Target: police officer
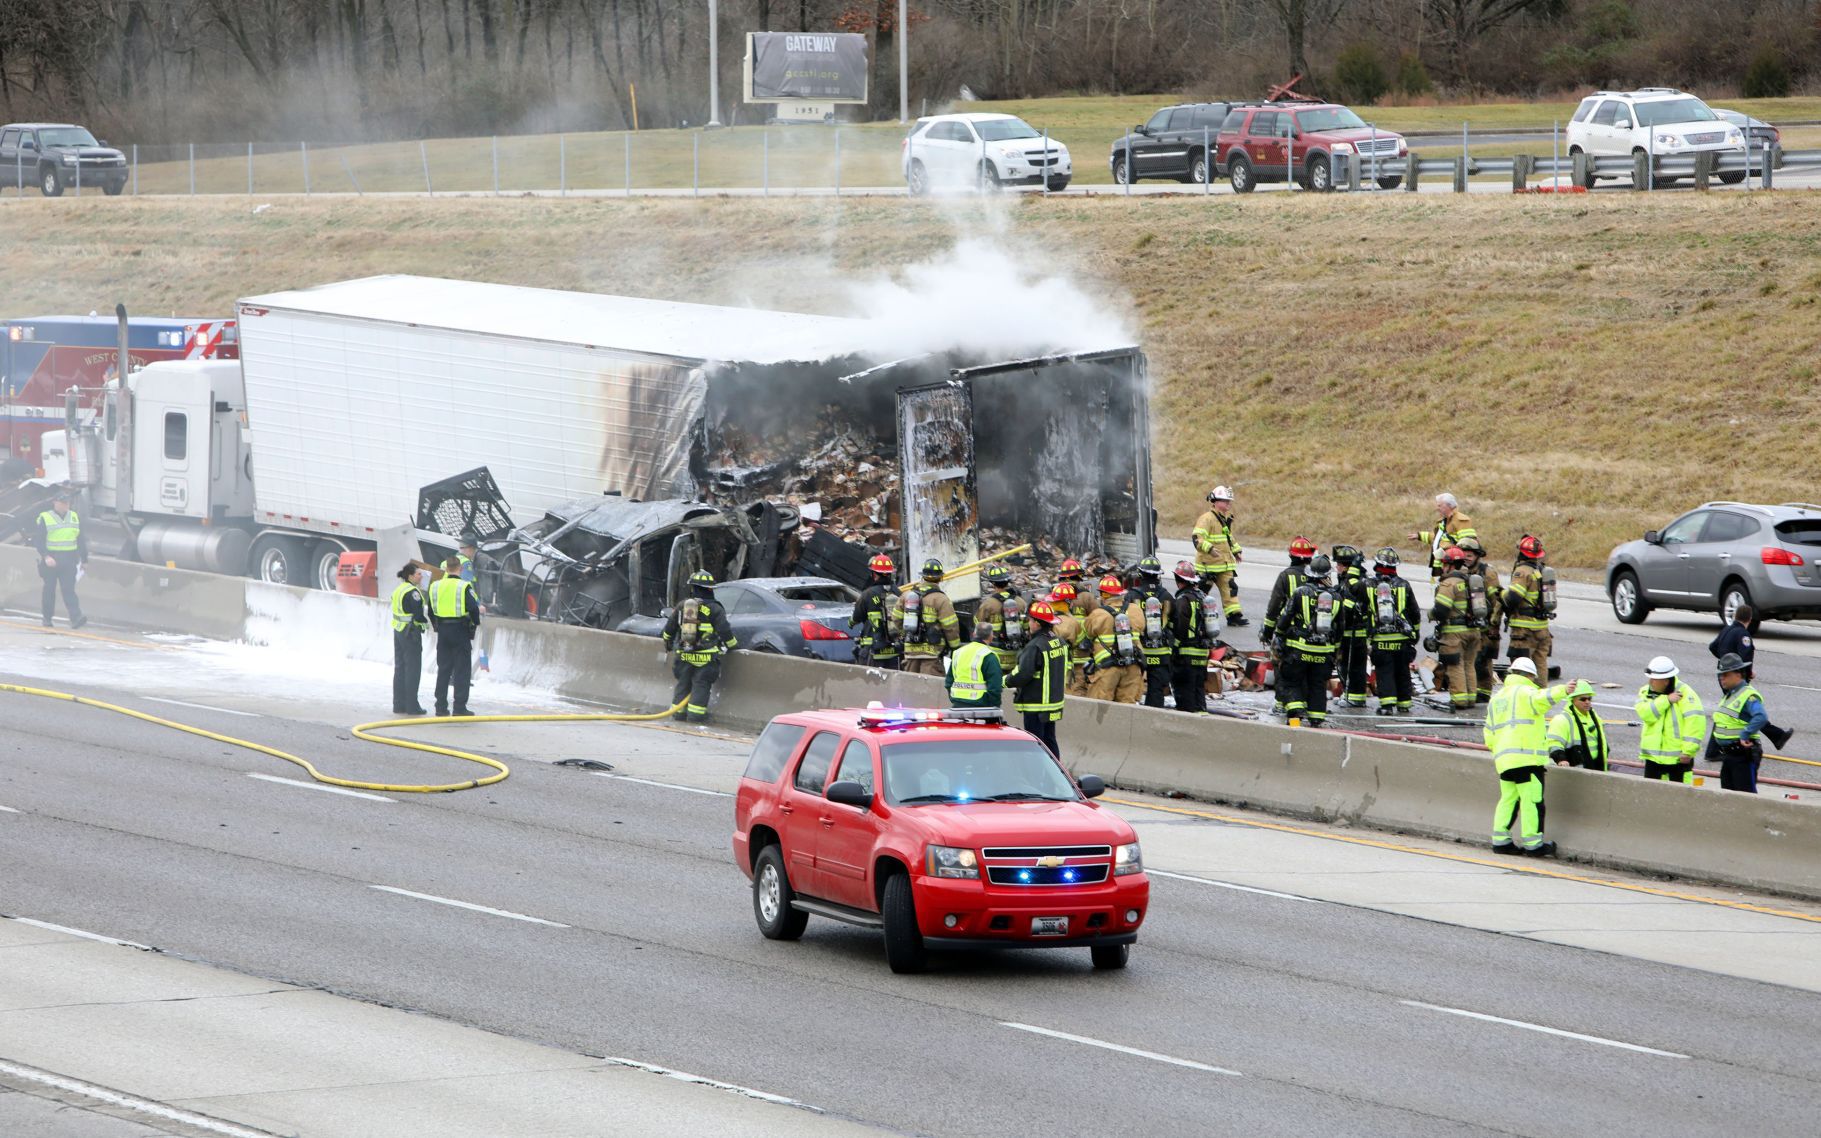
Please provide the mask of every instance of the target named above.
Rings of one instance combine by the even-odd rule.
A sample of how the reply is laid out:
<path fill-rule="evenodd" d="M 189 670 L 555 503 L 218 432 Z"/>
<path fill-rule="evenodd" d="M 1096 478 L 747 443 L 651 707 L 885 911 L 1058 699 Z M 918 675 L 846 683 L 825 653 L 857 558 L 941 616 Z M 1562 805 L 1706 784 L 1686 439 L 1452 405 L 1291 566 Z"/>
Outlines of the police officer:
<path fill-rule="evenodd" d="M 869 560 L 871 582 L 856 601 L 850 620 L 850 628 L 857 629 L 856 658 L 860 663 L 887 670 L 897 670 L 900 664 L 902 645 L 902 607 L 895 581 L 895 565 L 889 556 L 880 553 Z"/>
<path fill-rule="evenodd" d="M 430 622 L 437 632 L 437 671 L 434 714 L 441 717 L 450 715 L 449 688 L 454 687 L 454 716 L 469 716 L 468 702 L 471 680 L 473 638 L 481 620 L 480 606 L 472 585 L 460 577 L 462 565 L 459 557 L 449 556 L 443 563 L 443 575 L 431 584 L 428 597 Z"/>
<path fill-rule="evenodd" d="M 1249 622 L 1242 612 L 1237 590 L 1237 569 L 1244 552 L 1232 535 L 1233 513 L 1233 491 L 1224 485 L 1214 487 L 1207 499 L 1212 508 L 1199 517 L 1192 532 L 1192 542 L 1197 553 L 1196 563 L 1206 588 L 1221 600 L 1227 625 L 1245 627 Z"/>
<path fill-rule="evenodd" d="M 397 715 L 424 715 L 425 711 L 419 702 L 424 634 L 429 626 L 424 597 L 417 580 L 420 571 L 416 562 L 407 562 L 396 574 L 398 581 L 391 595 L 391 621 L 394 661 L 392 712 Z"/>
<path fill-rule="evenodd" d="M 460 575 L 461 579 L 472 584 L 476 579 L 476 569 L 474 561 L 477 551 L 478 535 L 472 531 L 468 531 L 461 535 L 458 556 L 461 567 Z"/>
<path fill-rule="evenodd" d="M 1583 679 L 1571 686 L 1569 694 L 1569 706 L 1549 720 L 1546 739 L 1550 759 L 1559 765 L 1569 765 L 1599 771 L 1607 771 L 1610 750 L 1603 723 L 1593 706 L 1595 692 L 1592 684 Z"/>
<path fill-rule="evenodd" d="M 1709 741 L 1707 758 L 1721 761 L 1721 784 L 1723 789 L 1756 794 L 1759 768 L 1763 755 L 1760 733 L 1770 737 L 1778 747 L 1785 745 L 1791 733 L 1770 725 L 1762 698 L 1745 676 L 1746 664 L 1737 654 L 1729 654 L 1720 658 L 1716 666 L 1723 698 L 1713 714 L 1713 733 Z"/>
<path fill-rule="evenodd" d="M 1755 622 L 1755 612 L 1752 606 L 1742 604 L 1736 608 L 1732 619 L 1710 643 L 1709 651 L 1716 659 L 1728 653 L 1737 654 L 1745 665 L 1744 676 L 1747 681 L 1752 680 L 1755 651 L 1752 632 Z"/>
<path fill-rule="evenodd" d="M 72 508 L 70 489 L 60 484 L 53 493 L 51 508 L 38 514 L 32 541 L 40 558 L 39 573 L 43 582 L 41 597 L 42 625 L 52 628 L 57 595 L 60 587 L 68 615 L 70 629 L 77 629 L 87 623 L 76 594 L 78 570 L 89 559 L 86 537 L 77 511 Z"/>
<path fill-rule="evenodd" d="M 1469 711 L 1475 704 L 1475 671 L 1486 604 L 1483 583 L 1465 571 L 1466 554 L 1458 547 L 1450 545 L 1441 555 L 1446 571 L 1436 589 L 1430 618 L 1435 624 L 1433 642 L 1452 711 Z"/>
<path fill-rule="evenodd" d="M 1147 556 L 1138 563 L 1138 581 L 1136 587 L 1128 590 L 1128 597 L 1138 606 L 1142 619 L 1139 638 L 1143 659 L 1145 682 L 1144 704 L 1149 707 L 1164 708 L 1172 685 L 1173 653 L 1170 631 L 1172 598 L 1161 582 L 1162 566 L 1156 556 Z"/>
<path fill-rule="evenodd" d="M 1396 548 L 1384 547 L 1375 552 L 1374 578 L 1370 583 L 1360 623 L 1368 628 L 1378 707 L 1377 715 L 1411 715 L 1414 695 L 1411 667 L 1414 661 L 1416 631 L 1421 626 L 1421 610 L 1410 584 L 1398 574 L 1400 558 Z"/>
<path fill-rule="evenodd" d="M 1056 612 L 1048 600 L 1038 600 L 1031 603 L 1028 613 L 1036 631 L 1020 652 L 1016 670 L 1005 683 L 1014 689 L 1014 709 L 1022 714 L 1024 730 L 1037 737 L 1058 759 L 1060 755 L 1056 731 L 1063 714 L 1065 701 L 1064 687 L 1068 668 L 1068 646 L 1056 637 L 1052 627 L 1056 621 Z"/>
<path fill-rule="evenodd" d="M 1290 598 L 1304 582 L 1308 564 L 1318 549 L 1308 538 L 1299 536 L 1291 541 L 1288 548 L 1289 565 L 1276 577 L 1267 605 L 1261 632 L 1261 644 L 1271 653 L 1273 661 L 1278 664 L 1280 678 L 1282 670 L 1276 651 L 1277 626 Z M 1280 691 L 1274 700 L 1273 711 L 1280 714 L 1284 711 Z"/>
<path fill-rule="evenodd" d="M 1442 555 L 1448 547 L 1458 545 L 1462 538 L 1477 537 L 1477 531 L 1471 518 L 1459 510 L 1458 502 L 1453 494 L 1444 492 L 1435 497 L 1435 507 L 1439 519 L 1433 528 L 1412 532 L 1409 539 L 1427 545 L 1432 579 L 1437 579 L 1446 573 L 1446 564 Z"/>
<path fill-rule="evenodd" d="M 978 602 L 974 618 L 976 626 L 984 622 L 994 631 L 991 644 L 1003 671 L 1008 674 L 1015 667 L 1017 652 L 1023 642 L 1023 603 L 1012 586 L 1009 570 L 1003 564 L 992 564 L 983 571 L 983 578 L 990 591 Z"/>
<path fill-rule="evenodd" d="M 922 566 L 920 579 L 902 598 L 904 609 L 904 672 L 935 676 L 943 675 L 942 657 L 961 647 L 959 621 L 951 601 L 940 586 L 946 571 L 939 560 L 928 559 Z"/>
<path fill-rule="evenodd" d="M 1485 552 L 1477 538 L 1469 536 L 1462 539 L 1459 547 L 1466 556 L 1464 570 L 1468 574 L 1470 602 L 1476 594 L 1484 594 L 1484 614 L 1470 604 L 1470 623 L 1480 632 L 1480 643 L 1478 651 L 1470 663 L 1476 703 L 1488 704 L 1492 693 L 1498 685 L 1495 663 L 1499 649 L 1503 612 L 1502 597 L 1497 570 L 1485 557 Z M 1539 670 L 1539 676 L 1547 679 L 1547 673 Z M 1477 590 L 1473 585 L 1478 577 Z"/>
<path fill-rule="evenodd" d="M 1177 583 L 1177 591 L 1171 603 L 1169 637 L 1173 647 L 1172 681 L 1176 710 L 1194 713 L 1206 712 L 1207 663 L 1212 644 L 1206 619 L 1208 607 L 1219 611 L 1220 602 L 1216 600 L 1210 605 L 1201 590 L 1199 573 L 1193 563 L 1183 559 L 1176 565 L 1174 573 Z"/>
<path fill-rule="evenodd" d="M 1517 547 L 1517 558 L 1504 598 L 1503 610 L 1510 632 L 1508 650 L 1511 660 L 1527 654 L 1536 665 L 1540 676 L 1547 677 L 1549 656 L 1554 645 L 1548 622 L 1555 617 L 1556 604 L 1554 570 L 1546 566 L 1544 545 L 1538 537 L 1526 534 L 1520 540 Z"/>
<path fill-rule="evenodd" d="M 1640 754 L 1645 778 L 1692 784 L 1695 760 L 1707 731 L 1707 723 L 1701 700 L 1695 689 L 1680 679 L 1678 666 L 1667 655 L 1652 658 L 1646 668 L 1647 684 L 1640 689 L 1634 708 L 1642 727 Z"/>
<path fill-rule="evenodd" d="M 1369 644 L 1371 622 L 1366 619 L 1351 620 L 1342 635 L 1336 657 L 1337 672 L 1341 679 L 1343 700 L 1349 708 L 1363 709 L 1366 705 Z M 1358 548 L 1348 545 L 1336 545 L 1331 554 L 1337 577 L 1337 585 L 1350 603 L 1353 612 L 1363 618 L 1367 612 L 1367 594 L 1363 554 Z"/>
<path fill-rule="evenodd" d="M 713 686 L 719 679 L 722 656 L 738 644 L 727 622 L 724 607 L 713 596 L 714 578 L 710 573 L 699 569 L 689 577 L 691 595 L 671 610 L 662 634 L 665 652 L 675 652 L 672 669 L 676 682 L 673 692 L 673 704 L 685 705 L 672 713 L 673 719 L 703 724 L 708 721 L 708 709 Z"/>
<path fill-rule="evenodd" d="M 1570 688 L 1563 684 L 1545 691 L 1538 687 L 1534 663 L 1525 657 L 1512 662 L 1503 684 L 1490 702 L 1483 730 L 1484 744 L 1492 751 L 1501 793 L 1492 824 L 1492 850 L 1497 853 L 1548 857 L 1556 854 L 1556 843 L 1545 838 L 1544 775 L 1549 759 L 1546 721 L 1553 706 L 1565 699 Z"/>
<path fill-rule="evenodd" d="M 1143 625 L 1143 606 L 1126 599 L 1126 590 L 1117 576 L 1108 573 L 1098 584 L 1102 605 L 1090 616 L 1089 633 L 1093 638 L 1089 697 L 1121 703 L 1136 703 L 1142 694 L 1144 681 L 1143 660 L 1139 639 Z"/>
<path fill-rule="evenodd" d="M 969 708 L 1000 707 L 1005 672 L 1001 668 L 998 654 L 992 646 L 995 640 L 992 624 L 976 619 L 973 639 L 953 652 L 945 681 L 952 706 Z"/>
<path fill-rule="evenodd" d="M 1280 619 L 1278 680 L 1287 719 L 1293 725 L 1303 721 L 1312 727 L 1321 727 L 1326 723 L 1329 681 L 1340 642 L 1353 617 L 1352 603 L 1334 582 L 1332 561 L 1319 553 L 1310 561 L 1305 582 L 1291 597 Z"/>

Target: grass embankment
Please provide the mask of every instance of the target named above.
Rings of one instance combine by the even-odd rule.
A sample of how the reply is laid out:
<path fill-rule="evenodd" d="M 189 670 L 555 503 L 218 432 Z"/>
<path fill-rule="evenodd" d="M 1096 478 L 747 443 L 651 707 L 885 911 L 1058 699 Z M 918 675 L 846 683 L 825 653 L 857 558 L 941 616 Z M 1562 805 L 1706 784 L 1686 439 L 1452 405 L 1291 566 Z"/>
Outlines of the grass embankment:
<path fill-rule="evenodd" d="M 493 192 L 496 182 L 501 192 L 568 187 L 600 190 L 756 187 L 767 184 L 776 189 L 893 185 L 899 183 L 902 130 L 896 123 L 842 125 L 837 157 L 835 130 L 813 125 L 591 133 L 502 136 L 496 142 L 486 137 L 338 146 L 256 145 L 251 161 L 254 193 L 315 192 Z M 956 104 L 950 109 L 1017 114 L 1069 145 L 1078 184 L 1112 184 L 1106 158 L 1112 141 L 1179 96 L 1098 96 Z M 1482 134 L 1565 125 L 1577 102 L 1357 108 L 1364 119 L 1391 132 L 1434 131 L 1446 137 L 1420 140 L 1417 149 L 1449 157 L 1458 152 L 1460 127 Z M 196 145 L 193 186 L 198 194 L 247 193 L 249 163 L 246 143 Z M 140 146 L 139 193 L 189 193 L 192 173 L 189 146 Z M 1723 104 L 1773 122 L 1821 120 L 1821 98 L 1734 100 Z M 1547 135 L 1531 142 L 1472 144 L 1473 152 L 1483 157 L 1551 153 Z M 1821 127 L 1785 130 L 1784 148 L 1821 146 Z"/>
<path fill-rule="evenodd" d="M 226 312 L 238 296 L 383 272 L 407 272 L 628 294 L 839 311 L 846 281 L 941 256 L 959 233 L 997 229 L 1011 254 L 1072 273 L 1091 294 L 1132 298 L 1134 328 L 1154 363 L 1157 492 L 1166 533 L 1183 534 L 1213 481 L 1240 484 L 1241 538 L 1263 546 L 1303 532 L 1325 543 L 1396 544 L 1428 517 L 1436 490 L 1456 492 L 1503 563 L 1520 532 L 1540 532 L 1563 565 L 1599 566 L 1610 548 L 1699 499 L 1812 500 L 1821 411 L 1821 216 L 1808 193 L 1578 197 L 1570 199 L 1267 196 L 1202 200 L 1025 199 L 942 208 L 903 200 L 792 201 L 288 199 L 256 215 L 243 199 L 27 201 L 0 207 L 0 245 L 12 251 L 0 312 L 102 311 L 122 300 L 135 312 Z"/>

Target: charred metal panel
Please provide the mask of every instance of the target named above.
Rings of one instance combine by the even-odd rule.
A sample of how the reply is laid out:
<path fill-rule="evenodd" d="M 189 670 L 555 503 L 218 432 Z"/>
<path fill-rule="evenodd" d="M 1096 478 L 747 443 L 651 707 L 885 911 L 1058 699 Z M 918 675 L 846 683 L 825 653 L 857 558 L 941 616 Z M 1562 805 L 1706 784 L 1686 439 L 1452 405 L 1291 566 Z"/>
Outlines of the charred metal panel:
<path fill-rule="evenodd" d="M 980 557 L 979 513 L 975 469 L 972 392 L 967 384 L 954 382 L 902 391 L 897 394 L 900 478 L 907 577 L 917 573 L 926 559 L 935 558 L 949 569 L 976 561 Z M 951 580 L 945 590 L 954 599 L 968 599 L 980 595 L 978 573 Z"/>

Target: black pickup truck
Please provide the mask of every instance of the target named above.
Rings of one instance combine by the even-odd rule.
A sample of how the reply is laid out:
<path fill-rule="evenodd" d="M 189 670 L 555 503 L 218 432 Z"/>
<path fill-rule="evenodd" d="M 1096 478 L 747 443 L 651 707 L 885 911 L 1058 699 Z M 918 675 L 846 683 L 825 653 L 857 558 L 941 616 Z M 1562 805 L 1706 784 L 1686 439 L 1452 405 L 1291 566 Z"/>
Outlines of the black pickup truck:
<path fill-rule="evenodd" d="M 97 141 L 87 129 L 73 124 L 17 123 L 0 127 L 0 188 L 37 186 L 45 197 L 58 197 L 69 188 L 98 188 L 111 197 L 122 193 L 130 174 L 124 154 Z"/>

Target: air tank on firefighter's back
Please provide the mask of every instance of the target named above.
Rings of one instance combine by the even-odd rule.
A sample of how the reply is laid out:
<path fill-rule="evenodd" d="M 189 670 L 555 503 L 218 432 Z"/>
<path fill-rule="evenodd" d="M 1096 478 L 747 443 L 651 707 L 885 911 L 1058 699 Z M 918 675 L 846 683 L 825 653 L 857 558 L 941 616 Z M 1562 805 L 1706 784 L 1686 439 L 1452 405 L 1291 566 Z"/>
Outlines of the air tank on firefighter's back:
<path fill-rule="evenodd" d="M 136 540 L 138 559 L 145 563 L 238 576 L 246 574 L 251 540 L 244 530 L 231 527 L 207 527 L 190 524 L 153 521 L 147 524 L 138 532 Z"/>

